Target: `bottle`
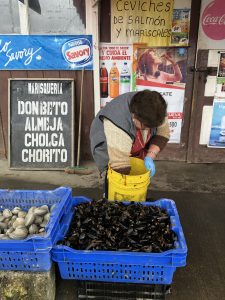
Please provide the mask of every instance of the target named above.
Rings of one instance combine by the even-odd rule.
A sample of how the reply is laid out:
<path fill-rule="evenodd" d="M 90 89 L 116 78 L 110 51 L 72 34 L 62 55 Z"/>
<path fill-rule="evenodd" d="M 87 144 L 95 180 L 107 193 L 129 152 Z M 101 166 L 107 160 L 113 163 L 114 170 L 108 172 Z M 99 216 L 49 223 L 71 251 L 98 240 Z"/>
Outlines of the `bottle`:
<path fill-rule="evenodd" d="M 118 69 L 116 65 L 116 61 L 115 63 L 114 61 L 110 71 L 109 78 L 110 92 L 110 96 L 111 98 L 115 98 L 115 97 L 119 96 L 119 73 Z"/>
<path fill-rule="evenodd" d="M 105 66 L 105 63 L 103 63 L 101 64 L 100 73 L 100 97 L 103 98 L 107 98 L 108 96 L 108 72 Z"/>
<path fill-rule="evenodd" d="M 130 87 L 131 79 L 130 71 L 127 65 L 127 62 L 124 62 L 124 65 L 121 71 L 120 78 L 120 94 L 126 93 L 130 91 Z"/>

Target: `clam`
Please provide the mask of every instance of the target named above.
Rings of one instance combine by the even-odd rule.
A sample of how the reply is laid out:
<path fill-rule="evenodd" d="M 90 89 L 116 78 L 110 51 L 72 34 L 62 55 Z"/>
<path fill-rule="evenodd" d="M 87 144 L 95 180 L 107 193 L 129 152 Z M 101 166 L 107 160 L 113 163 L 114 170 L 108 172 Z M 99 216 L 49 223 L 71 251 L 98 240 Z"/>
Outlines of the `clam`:
<path fill-rule="evenodd" d="M 3 212 L 3 216 L 6 218 L 10 218 L 12 216 L 12 212 L 8 209 L 4 209 Z"/>
<path fill-rule="evenodd" d="M 39 232 L 38 227 L 36 224 L 32 224 L 29 228 L 29 233 L 32 234 L 37 234 Z"/>
<path fill-rule="evenodd" d="M 0 217 L 0 222 L 2 222 L 6 219 L 5 218 L 2 214 Z"/>
<path fill-rule="evenodd" d="M 25 218 L 27 214 L 27 212 L 21 210 L 21 211 L 18 212 L 18 217 L 21 218 Z"/>
<path fill-rule="evenodd" d="M 24 228 L 17 228 L 11 233 L 9 233 L 9 237 L 12 239 L 25 239 L 27 237 L 28 233 L 28 231 L 26 227 L 22 227 Z"/>
<path fill-rule="evenodd" d="M 34 211 L 35 214 L 41 216 L 42 216 L 49 212 L 48 206 L 46 205 L 44 205 L 40 207 L 37 207 Z"/>
<path fill-rule="evenodd" d="M 13 211 L 12 209 L 12 214 L 14 215 L 18 215 L 18 214 L 21 210 L 21 208 L 19 207 L 14 207 Z"/>
<path fill-rule="evenodd" d="M 43 221 L 43 217 L 41 216 L 36 216 L 34 222 L 36 224 L 41 224 Z"/>
<path fill-rule="evenodd" d="M 14 231 L 14 228 L 12 227 L 8 229 L 5 229 L 5 234 L 8 235 Z"/>
<path fill-rule="evenodd" d="M 49 221 L 51 215 L 49 209 L 48 205 L 43 205 L 37 207 L 33 206 L 29 208 L 28 212 L 24 211 L 19 207 L 15 207 L 11 210 L 9 209 L 5 209 L 0 212 L 0 240 L 5 239 L 12 239 L 16 240 L 16 239 L 20 240 L 25 239 L 28 235 L 37 234 L 42 236 L 46 234 L 45 227 Z M 52 204 L 51 211 L 56 207 Z"/>
<path fill-rule="evenodd" d="M 8 227 L 6 223 L 0 222 L 0 229 L 6 229 Z"/>
<path fill-rule="evenodd" d="M 33 206 L 31 207 L 30 207 L 27 213 L 34 213 L 34 211 L 36 208 L 37 207 Z"/>
<path fill-rule="evenodd" d="M 44 221 L 48 222 L 50 218 L 50 213 L 48 213 L 44 215 Z"/>
<path fill-rule="evenodd" d="M 25 219 L 24 218 L 20 218 L 18 217 L 14 222 L 12 226 L 13 226 L 14 229 L 19 228 L 25 227 Z"/>
<path fill-rule="evenodd" d="M 47 226 L 48 221 L 44 220 L 40 225 L 40 227 L 45 228 L 46 224 Z"/>
<path fill-rule="evenodd" d="M 11 221 L 15 221 L 17 219 L 17 215 L 13 215 L 11 219 Z"/>
<path fill-rule="evenodd" d="M 11 218 L 7 224 L 8 228 L 9 228 L 13 225 L 14 221 L 13 222 Z"/>
<path fill-rule="evenodd" d="M 50 212 L 51 212 L 55 209 L 56 205 L 57 204 L 53 204 L 50 208 Z"/>
<path fill-rule="evenodd" d="M 45 231 L 39 232 L 38 236 L 39 235 L 40 236 L 43 236 L 47 233 Z"/>
<path fill-rule="evenodd" d="M 9 222 L 10 222 L 11 218 L 6 218 L 4 221 L 5 224 L 7 224 L 7 227 Z"/>
<path fill-rule="evenodd" d="M 0 240 L 6 240 L 10 238 L 5 234 L 0 234 Z"/>
<path fill-rule="evenodd" d="M 29 226 L 34 222 L 35 218 L 35 214 L 31 212 L 27 214 L 25 218 L 25 226 Z"/>

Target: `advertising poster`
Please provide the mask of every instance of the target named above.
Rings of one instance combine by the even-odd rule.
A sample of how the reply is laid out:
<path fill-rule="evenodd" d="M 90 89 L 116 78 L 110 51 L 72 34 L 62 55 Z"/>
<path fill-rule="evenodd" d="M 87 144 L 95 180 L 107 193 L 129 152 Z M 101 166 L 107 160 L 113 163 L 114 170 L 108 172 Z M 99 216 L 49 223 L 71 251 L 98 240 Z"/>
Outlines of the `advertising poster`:
<path fill-rule="evenodd" d="M 220 99 L 216 98 L 214 99 L 213 108 L 213 112 L 211 128 L 209 141 L 208 146 L 208 147 L 221 148 L 225 148 L 225 99 Z"/>
<path fill-rule="evenodd" d="M 190 18 L 191 9 L 174 9 L 173 12 L 172 30 L 171 41 L 171 45 L 188 46 L 189 38 Z"/>
<path fill-rule="evenodd" d="M 111 37 L 112 43 L 121 43 L 125 44 L 140 43 L 146 43 L 150 46 L 169 46 L 171 41 L 171 36 L 172 18 L 174 2 L 173 0 L 162 0 L 159 2 L 158 0 L 144 1 L 133 1 L 119 0 L 121 1 L 111 0 Z"/>
<path fill-rule="evenodd" d="M 84 68 L 87 70 L 93 70 L 93 54 L 92 35 L 15 35 L 0 35 L 0 70 L 80 70 Z"/>
<path fill-rule="evenodd" d="M 200 22 L 198 40 L 198 49 L 220 49 L 224 50 L 225 40 L 225 9 L 224 0 L 202 0 L 201 5 Z"/>
<path fill-rule="evenodd" d="M 215 96 L 217 97 L 221 97 L 225 98 L 225 77 L 217 77 L 216 90 Z"/>
<path fill-rule="evenodd" d="M 132 65 L 133 49 L 132 45 L 121 45 L 105 44 L 101 43 L 100 46 L 100 97 L 101 97 L 100 102 L 101 109 L 103 107 L 114 98 L 124 93 L 132 91 Z"/>
<path fill-rule="evenodd" d="M 137 76 L 136 85 L 138 91 L 146 89 L 154 90 L 160 92 L 166 101 L 168 106 L 167 108 L 170 130 L 171 136 L 170 143 L 179 143 L 183 116 L 183 109 L 186 80 L 186 72 L 187 50 L 184 48 L 147 48 L 143 49 L 138 49 L 138 55 Z"/>
<path fill-rule="evenodd" d="M 221 52 L 220 54 L 219 61 L 218 72 L 217 76 L 220 77 L 225 77 L 225 52 Z M 225 43 L 224 46 L 225 48 Z"/>

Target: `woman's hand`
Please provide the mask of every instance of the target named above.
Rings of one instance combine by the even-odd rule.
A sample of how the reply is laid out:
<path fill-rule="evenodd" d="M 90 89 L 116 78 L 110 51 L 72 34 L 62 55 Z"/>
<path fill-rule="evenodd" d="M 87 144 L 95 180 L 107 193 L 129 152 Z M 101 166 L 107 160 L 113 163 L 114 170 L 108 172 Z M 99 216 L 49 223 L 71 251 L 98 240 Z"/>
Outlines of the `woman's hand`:
<path fill-rule="evenodd" d="M 146 169 L 150 171 L 150 177 L 153 177 L 155 173 L 155 165 L 153 160 L 150 156 L 146 156 L 144 159 L 144 162 Z"/>
<path fill-rule="evenodd" d="M 168 61 L 173 65 L 176 65 L 176 63 L 174 59 L 169 55 L 166 53 L 161 56 L 161 57 L 166 59 Z"/>
<path fill-rule="evenodd" d="M 181 81 L 183 76 L 182 75 L 180 68 L 177 62 L 175 62 L 175 60 L 168 54 L 166 53 L 164 54 L 160 57 L 164 58 L 172 64 L 174 71 L 174 79 L 170 81 L 173 81 L 171 82 L 177 81 Z"/>

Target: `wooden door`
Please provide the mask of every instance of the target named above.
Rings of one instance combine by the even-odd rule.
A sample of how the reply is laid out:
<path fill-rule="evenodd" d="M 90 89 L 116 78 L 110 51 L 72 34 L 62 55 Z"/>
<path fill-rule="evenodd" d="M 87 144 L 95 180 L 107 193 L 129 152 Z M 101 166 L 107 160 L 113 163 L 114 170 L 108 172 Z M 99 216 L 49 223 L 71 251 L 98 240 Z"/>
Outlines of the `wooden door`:
<path fill-rule="evenodd" d="M 197 57 L 197 62 L 195 70 L 194 89 L 193 96 L 192 109 L 190 129 L 189 139 L 188 154 L 188 162 L 201 163 L 225 163 L 225 149 L 209 148 L 205 145 L 200 144 L 200 138 L 202 119 L 204 117 L 203 112 L 203 106 L 212 106 L 214 97 L 212 96 L 205 96 L 205 87 L 208 75 L 213 76 L 217 75 L 217 67 L 207 67 L 208 63 L 208 58 L 209 50 L 199 50 Z M 210 120 L 206 121 L 210 123 Z"/>

